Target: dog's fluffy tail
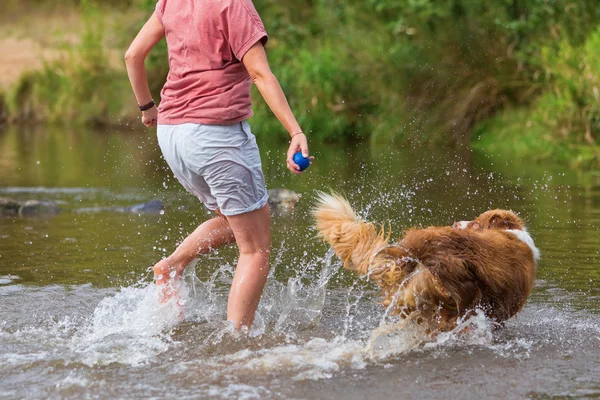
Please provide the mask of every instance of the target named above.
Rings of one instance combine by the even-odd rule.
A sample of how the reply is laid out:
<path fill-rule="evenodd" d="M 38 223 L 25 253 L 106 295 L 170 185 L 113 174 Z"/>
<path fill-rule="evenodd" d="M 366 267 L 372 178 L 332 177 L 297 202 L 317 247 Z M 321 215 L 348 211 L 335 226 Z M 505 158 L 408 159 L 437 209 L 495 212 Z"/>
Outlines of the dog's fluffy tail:
<path fill-rule="evenodd" d="M 388 244 L 389 237 L 385 236 L 383 229 L 378 232 L 373 224 L 364 221 L 358 217 L 346 199 L 336 193 L 328 194 L 319 191 L 317 203 L 313 209 L 313 214 L 316 220 L 316 227 L 321 237 L 325 239 L 333 248 L 342 261 L 347 269 L 353 270 L 362 275 L 367 273 L 373 257 Z"/>

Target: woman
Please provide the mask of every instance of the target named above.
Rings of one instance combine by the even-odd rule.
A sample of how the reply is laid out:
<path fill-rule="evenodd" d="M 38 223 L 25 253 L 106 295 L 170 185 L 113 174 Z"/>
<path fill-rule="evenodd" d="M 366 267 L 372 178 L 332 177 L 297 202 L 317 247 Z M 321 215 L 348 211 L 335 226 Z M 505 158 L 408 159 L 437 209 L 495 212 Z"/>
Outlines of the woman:
<path fill-rule="evenodd" d="M 128 75 L 141 111 L 143 124 L 149 127 L 157 125 L 158 140 L 165 159 L 181 184 L 218 215 L 202 224 L 178 246 L 174 253 L 154 266 L 156 284 L 163 285 L 163 295 L 168 296 L 172 281 L 180 278 L 186 266 L 196 257 L 222 245 L 237 242 L 240 254 L 228 300 L 227 317 L 238 328 L 251 326 L 267 278 L 270 247 L 270 216 L 258 148 L 246 120 L 251 116 L 250 92 L 252 81 L 291 137 L 287 158 L 287 168 L 295 174 L 302 173 L 291 157 L 299 150 L 308 157 L 307 139 L 299 126 L 277 80 L 270 70 L 264 48 L 268 38 L 261 20 L 250 0 L 159 0 L 154 13 L 138 34 L 125 55 Z M 156 109 L 148 87 L 144 62 L 148 53 L 165 36 L 167 40 L 170 72 L 162 91 L 160 109 Z"/>

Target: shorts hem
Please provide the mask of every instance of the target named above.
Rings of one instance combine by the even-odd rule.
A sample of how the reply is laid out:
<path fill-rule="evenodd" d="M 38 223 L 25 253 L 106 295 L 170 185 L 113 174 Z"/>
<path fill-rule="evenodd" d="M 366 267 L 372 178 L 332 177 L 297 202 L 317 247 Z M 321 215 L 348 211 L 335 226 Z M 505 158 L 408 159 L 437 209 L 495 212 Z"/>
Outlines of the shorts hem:
<path fill-rule="evenodd" d="M 223 215 L 228 216 L 234 216 L 258 210 L 262 208 L 267 204 L 268 200 L 268 193 L 265 193 L 265 194 L 262 199 L 250 206 L 245 209 L 226 210 L 220 209 L 220 211 Z"/>
<path fill-rule="evenodd" d="M 201 198 L 200 197 L 196 195 L 196 196 L 198 199 L 206 209 L 212 212 L 216 212 L 217 210 L 221 211 L 220 210 L 218 206 L 214 206 L 214 208 L 211 204 L 210 206 L 203 202 Z"/>

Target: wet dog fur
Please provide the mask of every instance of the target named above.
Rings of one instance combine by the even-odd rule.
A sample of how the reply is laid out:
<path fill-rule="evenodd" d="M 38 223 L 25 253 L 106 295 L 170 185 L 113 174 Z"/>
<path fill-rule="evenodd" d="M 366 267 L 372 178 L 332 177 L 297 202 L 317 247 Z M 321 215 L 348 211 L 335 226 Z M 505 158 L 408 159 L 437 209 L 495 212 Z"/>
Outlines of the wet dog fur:
<path fill-rule="evenodd" d="M 522 309 L 533 287 L 539 253 L 526 229 L 523 222 L 515 213 L 505 210 L 493 210 L 485 212 L 474 220 L 457 222 L 453 226 L 408 229 L 397 242 L 390 244 L 388 234 L 358 217 L 346 199 L 336 194 L 321 193 L 313 210 L 317 229 L 321 237 L 330 244 L 343 262 L 344 267 L 361 275 L 367 275 L 380 286 L 384 305 L 391 308 L 391 314 L 413 319 L 420 323 L 426 323 L 430 331 L 448 331 L 455 328 L 458 320 L 479 308 L 493 321 L 501 323 L 514 315 Z"/>

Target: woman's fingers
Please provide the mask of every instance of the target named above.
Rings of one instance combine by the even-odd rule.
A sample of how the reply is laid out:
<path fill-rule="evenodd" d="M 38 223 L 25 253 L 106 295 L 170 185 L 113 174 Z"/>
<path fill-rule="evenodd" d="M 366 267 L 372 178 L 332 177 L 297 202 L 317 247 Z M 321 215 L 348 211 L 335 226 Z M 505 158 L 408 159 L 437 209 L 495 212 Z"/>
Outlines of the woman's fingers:
<path fill-rule="evenodd" d="M 292 172 L 296 174 L 300 174 L 301 173 L 300 168 L 292 159 L 288 159 L 287 162 L 287 168 Z"/>
<path fill-rule="evenodd" d="M 308 157 L 309 155 L 308 145 L 306 137 L 303 134 L 301 139 L 299 139 L 299 147 L 302 153 L 303 157 Z"/>
<path fill-rule="evenodd" d="M 287 160 L 287 168 L 292 172 L 296 174 L 300 174 L 301 172 L 299 166 L 292 161 L 294 160 Z"/>
<path fill-rule="evenodd" d="M 144 117 L 142 117 L 142 122 L 144 126 L 149 127 L 153 127 L 157 126 L 157 119 L 153 118 L 152 119 Z"/>
<path fill-rule="evenodd" d="M 141 119 L 143 124 L 147 127 L 152 127 L 157 125 L 157 121 L 158 111 L 156 107 L 154 107 L 150 109 L 142 112 L 142 115 Z"/>
<path fill-rule="evenodd" d="M 307 157 L 311 160 L 311 164 L 314 157 L 309 155 L 308 144 L 306 136 L 302 134 L 292 138 L 290 145 L 287 152 L 287 157 L 286 161 L 288 169 L 292 172 L 296 174 L 300 174 L 304 171 L 301 171 L 299 166 L 294 162 L 293 157 L 295 153 L 300 152 L 302 153 L 303 157 Z"/>

